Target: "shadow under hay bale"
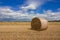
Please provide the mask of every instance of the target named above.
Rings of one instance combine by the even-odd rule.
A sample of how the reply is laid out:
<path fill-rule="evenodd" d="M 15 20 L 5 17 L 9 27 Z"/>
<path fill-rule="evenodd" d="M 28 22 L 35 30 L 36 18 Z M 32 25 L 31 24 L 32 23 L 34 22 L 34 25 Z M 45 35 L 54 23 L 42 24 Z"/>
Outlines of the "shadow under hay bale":
<path fill-rule="evenodd" d="M 48 25 L 48 21 L 46 19 L 42 18 L 36 18 L 38 17 L 34 18 L 33 17 L 31 24 L 31 28 L 32 30 L 36 30 L 41 31 L 47 29 Z"/>

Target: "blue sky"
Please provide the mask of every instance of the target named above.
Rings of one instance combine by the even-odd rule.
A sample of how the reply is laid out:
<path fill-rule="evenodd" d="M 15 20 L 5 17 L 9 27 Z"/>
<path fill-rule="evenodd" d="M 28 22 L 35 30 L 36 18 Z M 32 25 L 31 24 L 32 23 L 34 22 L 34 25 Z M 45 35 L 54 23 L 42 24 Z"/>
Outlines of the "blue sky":
<path fill-rule="evenodd" d="M 31 21 L 32 19 L 32 18 L 37 17 L 41 18 L 39 17 L 45 18 L 49 21 L 58 20 L 60 20 L 60 0 L 0 0 L 0 21 Z"/>

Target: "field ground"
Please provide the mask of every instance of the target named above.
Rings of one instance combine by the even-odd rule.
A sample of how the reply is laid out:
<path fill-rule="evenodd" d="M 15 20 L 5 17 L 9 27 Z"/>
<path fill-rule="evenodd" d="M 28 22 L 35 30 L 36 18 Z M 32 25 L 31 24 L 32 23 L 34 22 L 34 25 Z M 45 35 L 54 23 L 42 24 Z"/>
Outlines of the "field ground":
<path fill-rule="evenodd" d="M 0 22 L 0 40 L 60 40 L 60 22 L 48 22 L 48 29 L 47 30 L 39 31 L 29 29 L 31 28 L 31 22 Z"/>

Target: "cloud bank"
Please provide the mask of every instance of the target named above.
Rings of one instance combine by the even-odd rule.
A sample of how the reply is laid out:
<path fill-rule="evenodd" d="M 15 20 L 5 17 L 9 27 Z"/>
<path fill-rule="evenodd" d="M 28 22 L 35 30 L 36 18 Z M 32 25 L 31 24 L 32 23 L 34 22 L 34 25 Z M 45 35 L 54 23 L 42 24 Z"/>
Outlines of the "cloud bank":
<path fill-rule="evenodd" d="M 60 20 L 60 12 L 52 12 L 52 10 L 50 10 L 44 11 L 44 14 L 37 13 L 35 14 L 33 10 L 32 13 L 29 14 L 28 12 L 23 13 L 25 12 L 22 10 L 15 11 L 8 7 L 0 7 L 0 20 L 4 20 L 3 19 L 5 20 L 6 18 L 8 22 L 8 18 L 10 20 L 11 18 L 11 21 L 31 21 L 33 19 L 31 18 L 37 17 L 41 18 L 39 17 L 44 18 L 45 18 L 50 21 L 56 20 Z M 15 20 L 12 20 L 13 19 Z"/>
<path fill-rule="evenodd" d="M 37 12 L 36 14 L 34 10 L 35 10 L 40 6 L 44 4 L 46 2 L 51 0 L 32 0 L 34 1 L 30 0 L 27 0 L 26 4 L 28 5 L 26 6 L 22 5 L 20 8 L 20 10 L 16 11 L 11 9 L 11 7 L 0 7 L 0 21 L 31 21 L 33 19 L 31 18 L 37 17 L 41 18 L 39 17 L 44 18 L 45 18 L 49 21 L 60 20 L 60 12 L 60 8 L 56 10 L 59 10 L 58 12 L 52 12 L 52 10 L 46 10 L 42 11 L 45 13 L 41 14 Z M 28 10 L 31 10 L 29 13 Z"/>

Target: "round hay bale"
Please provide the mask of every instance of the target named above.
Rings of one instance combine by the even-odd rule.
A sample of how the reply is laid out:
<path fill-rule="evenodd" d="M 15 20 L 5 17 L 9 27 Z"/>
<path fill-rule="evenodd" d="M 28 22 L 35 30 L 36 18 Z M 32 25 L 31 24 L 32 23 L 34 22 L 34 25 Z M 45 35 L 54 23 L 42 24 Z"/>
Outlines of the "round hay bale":
<path fill-rule="evenodd" d="M 36 18 L 38 17 L 34 18 L 33 17 L 31 24 L 31 29 L 38 30 L 40 31 L 41 30 L 47 29 L 48 25 L 48 21 L 46 19 L 42 18 Z"/>

